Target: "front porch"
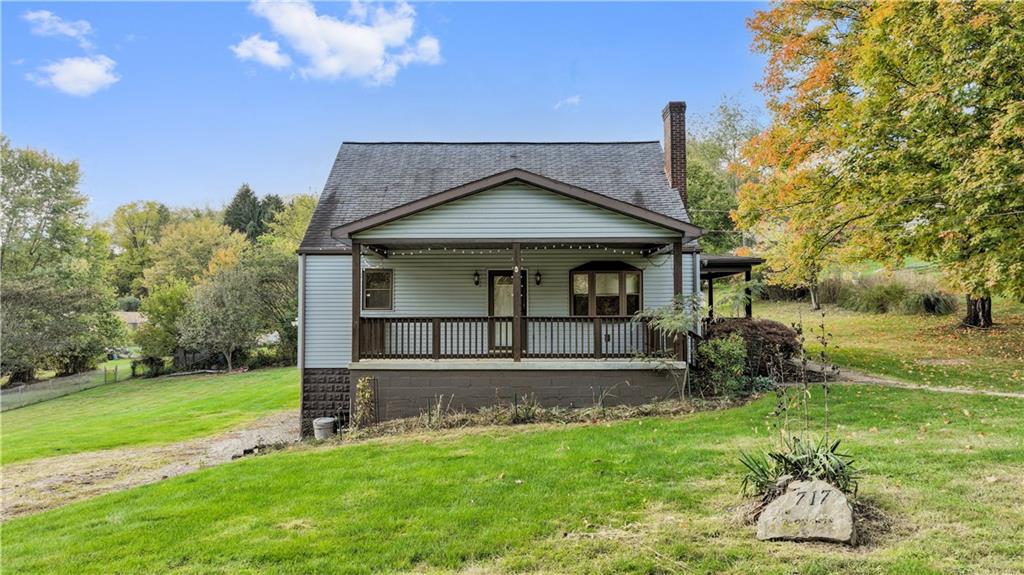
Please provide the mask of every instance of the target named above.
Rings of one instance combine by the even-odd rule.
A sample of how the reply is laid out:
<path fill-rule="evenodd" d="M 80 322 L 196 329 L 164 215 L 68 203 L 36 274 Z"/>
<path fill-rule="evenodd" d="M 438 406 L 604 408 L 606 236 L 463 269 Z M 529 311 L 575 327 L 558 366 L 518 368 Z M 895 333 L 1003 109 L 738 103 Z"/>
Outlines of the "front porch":
<path fill-rule="evenodd" d="M 615 238 L 600 240 L 551 240 L 490 241 L 393 240 L 353 241 L 352 294 L 361 294 L 352 301 L 352 369 L 362 369 L 547 370 L 586 369 L 651 369 L 654 361 L 674 361 L 684 367 L 691 356 L 691 337 L 672 338 L 632 316 L 638 309 L 668 305 L 676 295 L 694 292 L 696 280 L 692 271 L 684 275 L 684 262 L 695 265 L 696 253 L 684 250 L 681 238 Z"/>

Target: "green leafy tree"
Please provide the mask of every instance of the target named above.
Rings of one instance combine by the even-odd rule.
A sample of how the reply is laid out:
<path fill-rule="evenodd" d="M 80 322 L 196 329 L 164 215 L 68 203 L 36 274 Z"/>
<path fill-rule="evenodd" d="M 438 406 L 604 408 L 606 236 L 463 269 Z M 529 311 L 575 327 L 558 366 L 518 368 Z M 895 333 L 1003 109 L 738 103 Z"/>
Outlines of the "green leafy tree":
<path fill-rule="evenodd" d="M 156 286 L 177 281 L 194 284 L 214 270 L 236 264 L 250 244 L 244 236 L 209 218 L 198 218 L 170 224 L 162 232 L 160 241 L 153 247 L 151 254 L 153 264 L 143 272 L 145 284 L 150 289 Z"/>
<path fill-rule="evenodd" d="M 122 336 L 112 315 L 115 304 L 113 292 L 105 282 L 108 239 L 104 232 L 88 225 L 85 210 L 86 198 L 78 192 L 79 170 L 77 162 L 63 162 L 43 151 L 13 148 L 6 137 L 0 137 L 0 207 L 5 218 L 0 230 L 0 272 L 3 278 L 3 292 L 0 303 L 3 321 L 3 336 L 0 340 L 0 371 L 9 375 L 12 382 L 31 381 L 38 367 L 52 366 L 63 374 L 93 367 L 106 346 L 116 345 Z"/>
<path fill-rule="evenodd" d="M 268 232 L 260 237 L 260 243 L 269 245 L 282 252 L 293 255 L 300 245 L 311 220 L 313 212 L 317 203 L 317 196 L 310 194 L 302 194 L 290 198 L 284 207 L 276 212 L 273 219 L 268 224 Z"/>
<path fill-rule="evenodd" d="M 298 289 L 297 258 L 293 252 L 280 250 L 272 246 L 260 245 L 243 260 L 241 267 L 251 274 L 252 290 L 259 303 L 259 316 L 263 322 L 262 326 L 265 333 L 277 332 L 280 337 L 281 358 L 289 362 L 294 362 L 297 356 L 297 330 L 296 323 L 298 312 Z"/>
<path fill-rule="evenodd" d="M 151 288 L 149 295 L 142 302 L 140 310 L 146 320 L 134 334 L 135 343 L 140 346 L 142 355 L 151 358 L 161 358 L 172 356 L 177 348 L 180 335 L 178 324 L 191 299 L 191 290 L 185 282 L 177 280 Z"/>
<path fill-rule="evenodd" d="M 247 184 L 243 184 L 225 209 L 223 223 L 236 232 L 244 234 L 250 241 L 254 242 L 267 231 L 269 223 L 277 212 L 284 208 L 284 202 L 277 195 L 268 195 L 261 201 Z"/>
<path fill-rule="evenodd" d="M 229 370 L 233 369 L 233 355 L 235 351 L 247 349 L 255 344 L 255 340 L 263 331 L 267 322 L 266 314 L 261 305 L 261 301 L 254 287 L 256 279 L 251 271 L 242 266 L 236 266 L 217 273 L 195 288 L 193 298 L 182 317 L 178 321 L 180 336 L 179 343 L 185 347 L 195 349 L 208 349 L 220 352 L 225 356 Z"/>
<path fill-rule="evenodd" d="M 688 210 L 694 223 L 707 230 L 701 241 L 702 248 L 708 253 L 727 253 L 743 245 L 743 234 L 736 229 L 731 213 L 737 208 L 737 194 L 745 176 L 732 168 L 740 160 L 742 146 L 760 131 L 753 113 L 729 98 L 723 98 L 713 114 L 705 118 L 697 118 L 687 137 L 687 187 L 689 198 Z"/>
<path fill-rule="evenodd" d="M 895 267 L 910 255 L 940 264 L 947 282 L 967 295 L 966 326 L 990 326 L 992 294 L 1024 298 L 1024 90 L 1024 11 L 1016 3 L 863 3 L 817 2 L 778 4 L 751 19 L 756 48 L 769 56 L 763 85 L 774 122 L 745 148 L 746 167 L 757 176 L 741 189 L 739 219 L 745 227 L 771 230 L 770 264 L 796 281 L 814 282 L 817 271 L 830 262 L 872 258 Z"/>
<path fill-rule="evenodd" d="M 152 249 L 159 240 L 162 229 L 171 221 L 171 211 L 161 203 L 152 201 L 139 201 L 121 205 L 115 210 L 110 223 L 110 230 L 113 255 L 111 263 L 111 278 L 119 295 L 144 295 L 143 276 L 144 270 L 152 264 Z"/>

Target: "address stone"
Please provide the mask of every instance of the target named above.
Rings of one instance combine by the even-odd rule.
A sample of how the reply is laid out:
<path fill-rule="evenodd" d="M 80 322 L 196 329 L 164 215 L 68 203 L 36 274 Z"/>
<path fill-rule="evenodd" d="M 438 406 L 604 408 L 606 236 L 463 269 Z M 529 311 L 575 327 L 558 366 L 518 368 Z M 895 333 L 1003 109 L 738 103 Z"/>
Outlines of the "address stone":
<path fill-rule="evenodd" d="M 789 483 L 785 492 L 767 505 L 759 517 L 757 529 L 757 539 L 764 540 L 823 541 L 854 544 L 856 536 L 852 507 L 847 498 L 839 489 L 823 481 L 797 481 Z"/>

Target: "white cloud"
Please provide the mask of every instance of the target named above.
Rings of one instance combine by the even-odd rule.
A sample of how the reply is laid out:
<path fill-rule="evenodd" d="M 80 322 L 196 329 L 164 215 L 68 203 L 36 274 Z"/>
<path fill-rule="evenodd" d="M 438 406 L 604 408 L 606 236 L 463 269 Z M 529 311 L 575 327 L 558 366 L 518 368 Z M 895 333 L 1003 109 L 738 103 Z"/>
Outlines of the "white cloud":
<path fill-rule="evenodd" d="M 582 99 L 580 95 L 573 95 L 563 99 L 559 101 L 554 105 L 554 109 L 559 109 L 563 107 L 574 106 L 578 106 L 581 102 Z"/>
<path fill-rule="evenodd" d="M 31 32 L 36 35 L 43 36 L 65 36 L 77 40 L 82 49 L 91 49 L 93 44 L 86 37 L 93 32 L 91 24 L 86 20 L 70 21 L 64 20 L 55 14 L 47 10 L 28 11 L 23 15 L 24 19 L 32 24 Z"/>
<path fill-rule="evenodd" d="M 394 79 L 400 69 L 414 63 L 437 64 L 441 63 L 440 42 L 433 36 L 423 36 L 412 42 L 416 12 L 407 2 L 400 2 L 391 8 L 380 6 L 372 9 L 359 1 L 353 2 L 345 19 L 319 14 L 308 0 L 284 3 L 267 0 L 255 0 L 250 7 L 254 13 L 268 20 L 275 33 L 283 37 L 294 51 L 306 57 L 308 61 L 299 71 L 304 77 L 334 79 L 342 77 L 363 78 L 376 83 L 389 83 Z"/>
<path fill-rule="evenodd" d="M 235 45 L 229 47 L 240 60 L 253 60 L 270 67 L 279 69 L 291 66 L 291 60 L 288 55 L 281 52 L 278 42 L 265 40 L 261 38 L 260 34 L 254 34 Z"/>
<path fill-rule="evenodd" d="M 76 96 L 88 96 L 117 82 L 120 78 L 113 73 L 117 62 L 104 55 L 99 55 L 92 57 L 79 57 L 65 58 L 59 61 L 39 68 L 38 70 L 42 75 L 30 74 L 28 78 L 42 86 L 50 86 L 64 93 Z"/>

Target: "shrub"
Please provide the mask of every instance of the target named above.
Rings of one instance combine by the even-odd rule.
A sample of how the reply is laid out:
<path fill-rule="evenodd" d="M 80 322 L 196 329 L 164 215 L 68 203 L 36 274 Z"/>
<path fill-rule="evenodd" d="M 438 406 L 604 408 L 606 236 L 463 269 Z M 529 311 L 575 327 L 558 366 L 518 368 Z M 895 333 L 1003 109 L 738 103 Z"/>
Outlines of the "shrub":
<path fill-rule="evenodd" d="M 839 452 L 840 440 L 830 441 L 824 436 L 818 441 L 792 436 L 784 440 L 779 449 L 755 455 L 741 453 L 740 460 L 747 470 L 742 483 L 743 493 L 772 497 L 778 494 L 778 480 L 784 476 L 789 476 L 794 480 L 822 480 L 847 493 L 856 494 L 859 475 L 850 456 Z"/>
<path fill-rule="evenodd" d="M 712 322 L 708 325 L 705 335 L 708 340 L 725 337 L 735 334 L 742 338 L 746 345 L 746 374 L 750 376 L 767 376 L 772 374 L 774 365 L 787 361 L 798 353 L 800 349 L 798 334 L 791 328 L 779 322 L 763 319 L 735 318 L 723 318 Z"/>
<path fill-rule="evenodd" d="M 375 379 L 371 377 L 362 377 L 357 380 L 353 407 L 352 426 L 356 428 L 361 428 L 373 424 L 376 420 L 374 390 Z"/>
<path fill-rule="evenodd" d="M 832 277 L 821 281 L 818 286 L 816 294 L 819 304 L 829 304 L 838 305 L 849 297 L 853 289 L 852 282 L 842 280 L 841 278 Z"/>
<path fill-rule="evenodd" d="M 141 301 L 138 297 L 128 295 L 117 298 L 117 310 L 128 312 L 138 311 L 140 309 Z"/>
<path fill-rule="evenodd" d="M 902 301 L 911 293 L 907 287 L 898 283 L 876 283 L 872 284 L 865 284 L 851 291 L 849 295 L 840 301 L 841 306 L 852 311 L 867 313 L 885 313 L 899 311 Z"/>
<path fill-rule="evenodd" d="M 253 349 L 246 352 L 243 364 L 247 369 L 258 369 L 282 365 L 283 361 L 280 352 L 276 347 L 268 346 Z"/>
<path fill-rule="evenodd" d="M 907 314 L 949 315 L 957 311 L 958 307 L 958 302 L 956 298 L 950 294 L 935 290 L 936 291 L 910 293 L 900 304 L 900 312 Z"/>
<path fill-rule="evenodd" d="M 697 347 L 697 369 L 701 376 L 699 380 L 701 393 L 710 395 L 733 396 L 742 394 L 746 387 L 746 379 L 744 375 L 747 356 L 747 348 L 743 338 L 734 333 L 720 337 L 705 339 Z"/>
<path fill-rule="evenodd" d="M 957 311 L 958 302 L 955 297 L 938 289 L 934 279 L 918 275 L 898 274 L 892 277 L 882 278 L 877 276 L 854 281 L 831 278 L 822 281 L 819 287 L 819 302 L 824 303 L 833 303 L 852 311 L 867 313 L 893 313 L 947 315 Z"/>

